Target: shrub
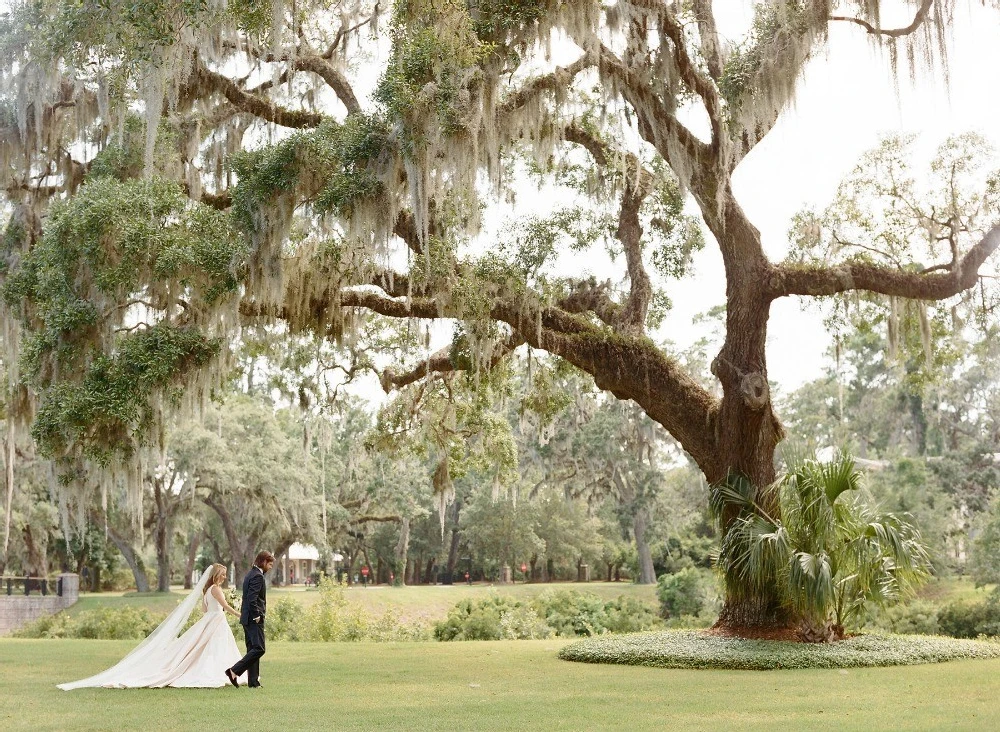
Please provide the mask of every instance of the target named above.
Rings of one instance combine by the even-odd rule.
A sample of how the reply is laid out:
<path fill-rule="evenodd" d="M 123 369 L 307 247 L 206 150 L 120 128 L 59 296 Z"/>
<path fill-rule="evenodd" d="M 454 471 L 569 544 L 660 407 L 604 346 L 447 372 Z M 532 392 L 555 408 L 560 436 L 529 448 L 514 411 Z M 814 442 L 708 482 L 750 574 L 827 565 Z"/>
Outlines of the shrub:
<path fill-rule="evenodd" d="M 897 634 L 908 635 L 939 635 L 941 632 L 938 621 L 938 608 L 934 603 L 923 600 L 917 600 L 905 604 L 889 607 L 883 610 L 870 624 L 875 629 Z"/>
<path fill-rule="evenodd" d="M 293 599 L 288 597 L 280 597 L 268 607 L 266 626 L 266 634 L 276 640 L 298 640 L 297 635 L 303 630 L 304 611 L 301 605 Z"/>
<path fill-rule="evenodd" d="M 534 606 L 539 615 L 555 632 L 559 636 L 588 636 L 597 635 L 608 631 L 608 618 L 603 600 L 597 596 L 589 593 L 585 594 L 574 590 L 546 590 L 535 599 Z"/>
<path fill-rule="evenodd" d="M 616 599 L 608 601 L 605 605 L 606 625 L 607 631 L 613 633 L 629 633 L 653 629 L 661 625 L 661 621 L 652 607 L 640 600 L 622 595 Z"/>
<path fill-rule="evenodd" d="M 25 638 L 75 638 L 121 640 L 139 640 L 145 638 L 163 619 L 164 615 L 154 615 L 146 608 L 127 605 L 117 607 L 102 607 L 82 612 L 74 617 L 62 613 L 42 618 L 16 632 L 14 636 Z"/>
<path fill-rule="evenodd" d="M 552 635 L 573 637 L 596 635 L 612 632 L 633 632 L 657 627 L 661 622 L 651 607 L 635 599 L 622 596 L 606 603 L 596 595 L 572 590 L 546 590 L 529 604 L 510 597 L 491 593 L 488 597 L 478 600 L 465 599 L 456 604 L 445 619 L 434 626 L 434 637 L 439 640 L 485 640 L 546 638 Z"/>
<path fill-rule="evenodd" d="M 136 585 L 133 573 L 127 566 L 118 566 L 112 572 L 102 574 L 101 589 L 107 591 L 122 592 L 136 589 Z M 155 582 L 151 586 L 155 587 Z"/>
<path fill-rule="evenodd" d="M 790 464 L 788 473 L 769 490 L 777 490 L 780 513 L 773 519 L 762 505 L 761 489 L 741 474 L 731 473 L 725 480 L 712 486 L 709 505 L 721 529 L 725 528 L 718 555 L 718 565 L 724 572 L 728 597 L 749 597 L 760 587 L 776 586 L 784 604 L 801 622 L 800 633 L 817 641 L 843 637 L 845 626 L 863 621 L 872 607 L 884 608 L 896 604 L 929 576 L 931 565 L 928 551 L 916 527 L 900 516 L 881 512 L 860 494 L 862 476 L 850 456 L 842 455 L 827 464 L 808 459 Z"/>
<path fill-rule="evenodd" d="M 660 615 L 665 619 L 684 615 L 693 616 L 698 616 L 704 608 L 705 604 L 701 573 L 692 567 L 688 567 L 673 574 L 661 575 L 658 579 L 656 592 L 660 605 Z"/>
<path fill-rule="evenodd" d="M 545 625 L 531 606 L 507 596 L 502 596 L 492 592 L 486 597 L 479 600 L 465 599 L 458 602 L 449 612 L 447 617 L 434 625 L 434 637 L 440 641 L 473 640 L 526 639 L 547 637 L 552 634 L 552 629 Z"/>
<path fill-rule="evenodd" d="M 963 659 L 1000 657 L 1000 644 L 940 637 L 861 635 L 833 643 L 821 644 L 751 640 L 707 635 L 694 631 L 666 631 L 584 639 L 564 647 L 558 655 L 563 660 L 690 669 L 726 669 L 759 670 L 817 668 L 839 668 L 908 665 Z"/>
<path fill-rule="evenodd" d="M 267 620 L 267 635 L 270 640 L 304 641 L 376 641 L 425 640 L 430 636 L 425 622 L 402 622 L 394 612 L 388 611 L 380 616 L 371 616 L 362 608 L 349 602 L 341 585 L 328 578 L 321 578 L 318 603 L 306 609 L 291 597 L 279 597 L 270 605 Z M 164 616 L 152 614 L 145 607 L 127 606 L 105 607 L 83 612 L 74 617 L 61 613 L 44 617 L 15 633 L 16 637 L 36 638 L 143 639 L 162 621 Z M 234 617 L 226 616 L 237 638 L 242 639 L 242 631 Z M 187 621 L 185 631 L 203 616 L 196 610 Z"/>
<path fill-rule="evenodd" d="M 940 631 L 945 634 L 958 638 L 975 638 L 981 635 L 990 636 L 1000 635 L 1000 598 L 994 593 L 987 600 L 978 602 L 954 602 L 940 609 L 937 618 Z"/>

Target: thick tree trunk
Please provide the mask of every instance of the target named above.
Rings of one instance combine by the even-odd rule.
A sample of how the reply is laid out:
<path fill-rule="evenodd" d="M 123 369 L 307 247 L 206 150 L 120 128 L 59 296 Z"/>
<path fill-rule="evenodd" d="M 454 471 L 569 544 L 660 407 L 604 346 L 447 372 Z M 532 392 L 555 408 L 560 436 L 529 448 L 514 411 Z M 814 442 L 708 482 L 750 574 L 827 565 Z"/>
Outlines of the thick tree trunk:
<path fill-rule="evenodd" d="M 454 512 L 453 518 L 454 526 L 452 530 L 448 556 L 445 575 L 443 580 L 443 584 L 449 585 L 453 584 L 453 578 L 458 559 L 458 553 L 460 538 L 459 518 L 461 507 L 461 499 L 457 496 L 453 504 Z"/>
<path fill-rule="evenodd" d="M 153 479 L 155 508 L 154 541 L 157 560 L 157 592 L 169 592 L 170 570 L 171 527 L 171 508 L 168 504 L 169 499 L 164 490 L 161 479 Z"/>
<path fill-rule="evenodd" d="M 905 396 L 913 425 L 913 447 L 914 451 L 917 455 L 922 456 L 926 454 L 927 444 L 926 434 L 927 428 L 927 421 L 923 404 L 923 397 L 918 387 L 910 387 Z"/>
<path fill-rule="evenodd" d="M 434 567 L 436 563 L 436 557 L 432 556 L 427 562 L 425 570 L 423 574 L 423 583 L 428 584 L 433 581 L 433 575 Z"/>
<path fill-rule="evenodd" d="M 34 534 L 30 525 L 26 524 L 22 530 L 22 538 L 25 545 L 27 555 L 26 560 L 25 573 L 33 577 L 46 577 L 48 573 L 47 542 L 42 542 L 36 541 Z"/>
<path fill-rule="evenodd" d="M 646 508 L 641 508 L 633 515 L 633 529 L 638 555 L 639 575 L 638 584 L 654 584 L 656 580 L 654 567 L 649 544 L 646 534 L 648 518 Z"/>
<path fill-rule="evenodd" d="M 144 566 L 142 561 L 129 542 L 127 541 L 112 528 L 108 525 L 108 536 L 122 555 L 126 563 L 132 571 L 137 591 L 141 593 L 146 593 L 150 591 L 148 579 L 146 575 Z"/>
<path fill-rule="evenodd" d="M 250 570 L 257 553 L 256 545 L 257 541 L 257 536 L 240 536 L 229 512 L 221 502 L 208 497 L 202 499 L 205 504 L 214 510 L 219 517 L 229 546 L 232 561 L 235 567 L 235 573 L 238 581 Z M 270 585 L 270 581 L 266 577 L 265 581 Z"/>
<path fill-rule="evenodd" d="M 285 535 L 278 543 L 273 553 L 276 559 L 286 555 L 289 548 L 294 541 L 294 538 Z M 273 586 L 280 586 L 289 582 L 289 578 L 279 571 L 276 570 L 271 572 L 271 581 Z"/>
<path fill-rule="evenodd" d="M 402 585 L 406 584 L 405 569 L 407 565 L 410 534 L 410 521 L 408 517 L 403 517 L 400 523 L 400 535 L 395 549 L 394 566 L 395 583 Z"/>
<path fill-rule="evenodd" d="M 348 587 L 353 585 L 353 568 L 355 556 L 353 552 L 350 552 L 345 555 L 344 566 L 346 574 Z"/>
<path fill-rule="evenodd" d="M 194 571 L 198 550 L 204 533 L 200 531 L 194 531 L 189 535 L 188 552 L 185 566 L 184 589 L 188 590 L 192 589 L 192 576 Z"/>
<path fill-rule="evenodd" d="M 169 559 L 170 551 L 170 543 L 168 538 L 170 534 L 171 527 L 169 522 L 165 520 L 162 521 L 158 520 L 156 529 L 155 538 L 157 558 L 157 592 L 169 592 L 170 578 L 170 563 Z"/>
<path fill-rule="evenodd" d="M 724 221 L 709 221 L 722 250 L 727 276 L 727 338 L 711 369 L 724 388 L 716 428 L 719 459 L 716 472 L 706 471 L 706 477 L 713 483 L 725 480 L 730 470 L 742 474 L 758 488 L 758 504 L 773 518 L 780 518 L 775 481 L 774 450 L 784 436 L 783 429 L 773 412 L 766 368 L 766 335 L 771 299 L 761 286 L 771 275 L 769 264 L 762 251 L 759 232 L 749 223 L 728 187 L 723 196 Z M 787 626 L 790 621 L 779 600 L 776 577 L 760 591 L 751 590 L 739 577 L 727 577 L 727 596 L 718 622 L 719 626 L 732 629 Z M 722 531 L 726 531 L 736 517 L 734 512 L 722 517 Z"/>
<path fill-rule="evenodd" d="M 3 565 L 0 572 L 4 571 L 9 560 L 9 542 L 11 522 L 13 507 L 14 483 L 14 469 L 16 453 L 16 433 L 13 416 L 13 409 L 8 404 L 7 433 L 5 443 L 5 492 L 3 549 L 0 561 Z"/>

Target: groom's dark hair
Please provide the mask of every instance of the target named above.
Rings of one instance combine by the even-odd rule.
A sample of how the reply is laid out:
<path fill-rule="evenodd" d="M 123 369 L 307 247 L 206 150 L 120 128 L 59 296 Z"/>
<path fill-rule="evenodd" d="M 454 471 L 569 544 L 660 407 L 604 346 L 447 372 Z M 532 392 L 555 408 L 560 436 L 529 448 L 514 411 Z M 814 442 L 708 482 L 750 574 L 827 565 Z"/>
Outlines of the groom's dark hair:
<path fill-rule="evenodd" d="M 254 566 L 261 567 L 265 562 L 269 561 L 273 562 L 275 558 L 273 554 L 266 550 L 262 550 L 264 551 L 259 552 L 254 562 Z"/>

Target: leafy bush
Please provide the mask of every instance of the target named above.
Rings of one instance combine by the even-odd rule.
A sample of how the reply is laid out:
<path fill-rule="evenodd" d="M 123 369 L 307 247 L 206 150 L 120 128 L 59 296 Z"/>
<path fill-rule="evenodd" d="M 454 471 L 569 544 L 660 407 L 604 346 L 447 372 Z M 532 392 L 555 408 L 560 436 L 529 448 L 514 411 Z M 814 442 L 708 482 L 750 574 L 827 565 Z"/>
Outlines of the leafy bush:
<path fill-rule="evenodd" d="M 13 635 L 23 638 L 75 638 L 121 640 L 139 640 L 145 638 L 166 616 L 152 614 L 147 608 L 126 605 L 118 607 L 102 607 L 92 610 L 85 611 L 74 617 L 62 613 L 44 617 L 20 629 Z"/>
<path fill-rule="evenodd" d="M 523 602 L 491 592 L 487 597 L 479 600 L 463 599 L 452 608 L 445 619 L 435 624 L 434 637 L 440 641 L 473 640 L 527 639 L 550 637 L 554 631 L 539 618 L 535 609 Z"/>
<path fill-rule="evenodd" d="M 585 594 L 574 590 L 546 590 L 537 597 L 533 604 L 540 617 L 553 629 L 558 636 L 591 636 L 607 632 L 608 619 L 604 601 L 597 596 L 589 593 Z"/>
<path fill-rule="evenodd" d="M 291 640 L 293 635 L 299 632 L 303 625 L 304 611 L 300 603 L 291 598 L 282 596 L 269 605 L 266 621 L 266 634 L 274 639 Z"/>
<path fill-rule="evenodd" d="M 552 635 L 573 637 L 596 635 L 613 632 L 633 632 L 657 627 L 661 622 L 651 607 L 637 600 L 623 596 L 607 602 L 595 595 L 574 590 L 546 590 L 529 604 L 510 597 L 492 593 L 487 597 L 479 600 L 465 599 L 455 605 L 444 620 L 436 624 L 433 635 L 439 640 L 485 640 L 546 638 Z"/>
<path fill-rule="evenodd" d="M 565 646 L 558 654 L 563 660 L 690 669 L 727 669 L 760 670 L 818 668 L 840 668 L 921 664 L 960 659 L 1000 658 L 1000 643 L 920 636 L 861 635 L 829 644 L 819 644 L 750 640 L 707 635 L 693 631 L 668 631 L 590 638 Z"/>
<path fill-rule="evenodd" d="M 279 597 L 269 607 L 266 630 L 268 639 L 294 641 L 379 641 L 424 640 L 429 638 L 429 630 L 423 622 L 402 622 L 394 612 L 388 611 L 380 616 L 371 616 L 362 608 L 349 602 L 341 585 L 328 578 L 320 578 L 318 602 L 307 609 L 290 597 Z M 65 612 L 44 617 L 14 633 L 19 638 L 73 638 L 139 640 L 149 634 L 165 618 L 141 607 L 127 605 L 116 607 L 105 607 L 83 612 L 73 618 Z M 242 631 L 236 618 L 226 616 L 237 638 L 242 639 Z M 203 616 L 196 610 L 188 620 L 185 629 L 189 628 Z"/>
<path fill-rule="evenodd" d="M 605 603 L 606 627 L 607 631 L 613 633 L 630 633 L 653 629 L 661 625 L 661 621 L 652 607 L 640 600 L 622 595 Z"/>
<path fill-rule="evenodd" d="M 1000 635 L 1000 597 L 994 592 L 988 599 L 978 602 L 954 602 L 940 609 L 937 618 L 940 631 L 944 634 L 958 638 L 975 638 L 981 636 L 995 636 Z"/>
<path fill-rule="evenodd" d="M 908 603 L 886 608 L 871 621 L 870 627 L 879 630 L 896 634 L 909 635 L 941 635 L 938 619 L 938 607 L 934 603 L 923 600 L 917 600 Z"/>
<path fill-rule="evenodd" d="M 420 640 L 427 636 L 426 628 L 419 623 L 403 624 L 391 610 L 374 619 L 363 608 L 348 601 L 344 586 L 332 578 L 321 575 L 318 585 L 319 599 L 315 604 L 303 611 L 287 607 L 282 610 L 285 620 L 283 635 L 270 634 L 277 639 L 299 641 L 375 641 Z M 287 603 L 298 604 L 289 598 L 282 598 Z M 268 625 L 270 630 L 271 619 L 269 612 Z"/>
<path fill-rule="evenodd" d="M 605 633 L 637 632 L 657 627 L 661 623 L 652 608 L 638 600 L 624 596 L 606 602 L 593 593 L 582 593 L 575 590 L 548 590 L 538 595 L 533 604 L 543 621 L 554 629 L 556 635 L 564 637 L 597 635 Z"/>
<path fill-rule="evenodd" d="M 673 574 L 661 575 L 658 579 L 656 592 L 660 605 L 660 615 L 665 619 L 682 615 L 697 616 L 704 610 L 705 602 L 701 573 L 692 567 L 688 567 Z"/>

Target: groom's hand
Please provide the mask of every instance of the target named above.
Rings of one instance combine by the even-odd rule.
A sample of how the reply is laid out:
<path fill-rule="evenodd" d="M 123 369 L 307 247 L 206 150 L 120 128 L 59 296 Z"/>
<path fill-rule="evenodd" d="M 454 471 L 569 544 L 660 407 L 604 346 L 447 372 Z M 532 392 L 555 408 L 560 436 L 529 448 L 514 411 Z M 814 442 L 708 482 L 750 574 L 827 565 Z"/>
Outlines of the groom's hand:
<path fill-rule="evenodd" d="M 261 620 L 261 616 L 258 616 L 254 618 L 254 622 L 258 623 L 259 624 Z"/>

